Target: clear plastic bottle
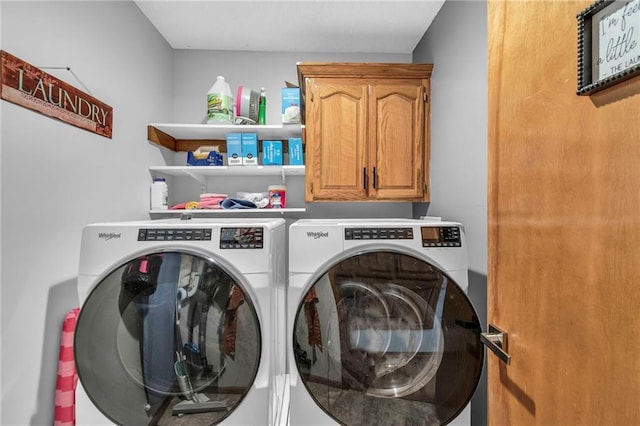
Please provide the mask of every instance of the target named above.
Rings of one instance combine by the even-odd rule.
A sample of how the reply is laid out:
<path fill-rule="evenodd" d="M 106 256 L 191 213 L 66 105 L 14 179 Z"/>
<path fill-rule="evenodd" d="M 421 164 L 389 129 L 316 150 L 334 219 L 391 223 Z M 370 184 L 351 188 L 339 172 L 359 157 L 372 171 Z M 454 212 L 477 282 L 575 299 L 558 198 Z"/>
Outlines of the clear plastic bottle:
<path fill-rule="evenodd" d="M 230 87 L 223 76 L 217 76 L 217 79 L 215 83 L 210 89 L 207 96 L 207 124 L 233 124 L 234 117 L 233 108 L 233 99 Z"/>
<path fill-rule="evenodd" d="M 151 210 L 168 210 L 168 187 L 165 178 L 161 177 L 155 177 L 150 189 L 150 206 Z"/>

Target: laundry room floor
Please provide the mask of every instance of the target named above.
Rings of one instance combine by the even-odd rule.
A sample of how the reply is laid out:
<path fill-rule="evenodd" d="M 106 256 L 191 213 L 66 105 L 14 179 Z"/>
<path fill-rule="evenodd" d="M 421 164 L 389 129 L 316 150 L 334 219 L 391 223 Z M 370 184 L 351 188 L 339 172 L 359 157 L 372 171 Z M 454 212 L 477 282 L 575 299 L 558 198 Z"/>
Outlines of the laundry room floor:
<path fill-rule="evenodd" d="M 375 404 L 370 404 L 371 399 L 364 398 L 362 391 L 341 389 L 322 384 L 306 382 L 310 389 L 317 396 L 323 391 L 327 398 L 323 401 L 318 401 L 337 418 L 348 424 L 363 424 L 362 419 L 375 419 L 380 424 L 391 426 L 417 426 L 427 424 L 439 424 L 434 405 L 432 414 L 425 410 L 425 404 L 421 402 L 394 398 L 375 398 Z M 323 389 L 314 391 L 315 386 Z"/>

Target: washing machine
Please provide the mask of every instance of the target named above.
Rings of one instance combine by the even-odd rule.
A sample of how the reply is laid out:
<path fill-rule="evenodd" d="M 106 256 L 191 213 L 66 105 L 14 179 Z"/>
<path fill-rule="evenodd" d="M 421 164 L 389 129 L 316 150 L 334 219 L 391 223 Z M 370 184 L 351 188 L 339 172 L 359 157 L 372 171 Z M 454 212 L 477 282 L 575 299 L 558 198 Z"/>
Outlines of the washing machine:
<path fill-rule="evenodd" d="M 277 424 L 282 413 L 286 366 L 285 355 L 286 226 L 284 219 L 179 219 L 93 224 L 83 227 L 78 282 L 78 290 L 81 306 L 74 338 L 74 351 L 79 380 L 76 398 L 76 421 L 79 426 L 114 424 L 123 425 L 222 424 L 226 426 L 269 425 Z"/>
<path fill-rule="evenodd" d="M 476 312 L 466 293 L 468 285 L 468 264 L 465 234 L 462 224 L 434 219 L 396 219 L 392 220 L 299 220 L 289 227 L 288 339 L 290 384 L 290 425 L 301 425 L 470 425 L 470 400 L 475 391 L 482 371 L 484 352 L 480 338 L 481 325 Z"/>

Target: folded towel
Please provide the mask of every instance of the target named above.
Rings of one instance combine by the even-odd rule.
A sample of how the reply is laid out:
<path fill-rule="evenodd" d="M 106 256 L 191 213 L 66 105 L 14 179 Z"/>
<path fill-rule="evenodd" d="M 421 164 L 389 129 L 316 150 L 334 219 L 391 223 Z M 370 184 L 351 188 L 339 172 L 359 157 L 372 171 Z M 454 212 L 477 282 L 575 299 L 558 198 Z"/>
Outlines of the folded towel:
<path fill-rule="evenodd" d="M 206 208 L 209 206 L 219 206 L 221 201 L 222 201 L 227 198 L 204 198 L 206 199 L 201 199 L 199 203 L 198 202 L 199 208 Z"/>
<path fill-rule="evenodd" d="M 200 194 L 200 200 L 202 200 L 206 198 L 219 198 L 224 199 L 228 197 L 228 194 L 210 193 L 202 193 L 204 194 Z"/>
<path fill-rule="evenodd" d="M 268 206 L 269 202 L 269 192 L 260 193 L 260 192 L 255 193 L 241 192 L 237 192 L 237 199 L 248 200 L 254 203 L 259 208 L 264 208 Z"/>
<path fill-rule="evenodd" d="M 200 201 L 190 201 L 182 203 L 177 204 L 173 206 L 169 207 L 169 210 L 183 210 L 206 209 L 216 209 L 223 208 L 219 205 L 226 199 L 226 195 L 223 197 L 209 197 L 201 198 Z M 221 195 L 220 193 L 215 195 Z M 247 206 L 242 208 L 248 208 Z"/>
<path fill-rule="evenodd" d="M 220 204 L 223 209 L 242 209 L 257 208 L 256 204 L 250 201 L 246 200 L 239 199 L 233 198 L 227 198 L 220 203 Z"/>
<path fill-rule="evenodd" d="M 74 358 L 73 344 L 76 322 L 79 315 L 80 308 L 74 308 L 66 314 L 63 323 L 58 362 L 58 371 L 55 394 L 54 423 L 55 426 L 71 426 L 75 425 L 75 392 L 78 378 Z"/>
<path fill-rule="evenodd" d="M 169 210 L 181 210 L 185 209 L 186 203 L 180 203 L 173 206 L 169 207 Z"/>

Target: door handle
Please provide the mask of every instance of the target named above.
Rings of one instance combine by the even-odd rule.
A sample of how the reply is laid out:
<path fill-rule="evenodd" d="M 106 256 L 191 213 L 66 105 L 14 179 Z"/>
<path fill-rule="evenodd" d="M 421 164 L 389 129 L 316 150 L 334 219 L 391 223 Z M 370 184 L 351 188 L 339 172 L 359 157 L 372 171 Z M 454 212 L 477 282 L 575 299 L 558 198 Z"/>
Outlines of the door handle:
<path fill-rule="evenodd" d="M 377 176 L 376 167 L 373 167 L 373 187 L 376 191 L 378 189 L 377 180 Z"/>
<path fill-rule="evenodd" d="M 480 334 L 481 342 L 489 349 L 496 354 L 501 361 L 508 365 L 510 364 L 511 356 L 507 352 L 508 348 L 507 344 L 508 340 L 508 334 L 499 328 L 489 323 L 489 332 Z"/>

